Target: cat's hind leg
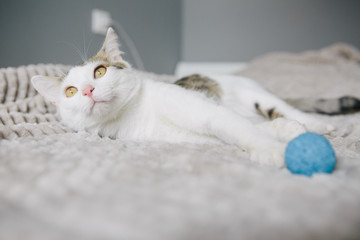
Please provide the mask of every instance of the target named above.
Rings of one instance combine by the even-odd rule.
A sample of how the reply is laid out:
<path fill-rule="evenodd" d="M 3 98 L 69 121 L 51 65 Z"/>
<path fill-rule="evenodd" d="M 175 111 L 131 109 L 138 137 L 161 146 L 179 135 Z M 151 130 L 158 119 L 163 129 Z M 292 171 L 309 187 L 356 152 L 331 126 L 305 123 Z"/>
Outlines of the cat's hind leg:
<path fill-rule="evenodd" d="M 229 102 L 230 103 L 229 107 L 235 109 L 238 104 L 241 108 L 245 107 L 248 111 L 252 111 L 253 113 L 263 117 L 263 118 L 271 120 L 279 117 L 283 117 L 287 119 L 297 121 L 305 126 L 308 131 L 315 132 L 321 134 L 328 134 L 336 129 L 332 125 L 322 121 L 311 115 L 303 112 L 289 105 L 285 101 L 268 91 L 252 80 L 245 78 L 228 77 L 224 85 L 225 97 L 229 92 L 232 96 Z M 225 99 L 225 105 L 228 104 Z"/>
<path fill-rule="evenodd" d="M 261 99 L 254 104 L 254 107 L 258 113 L 267 119 L 272 120 L 273 123 L 269 124 L 276 126 L 284 125 L 285 129 L 289 129 L 291 133 L 291 128 L 286 126 L 292 125 L 299 130 L 299 126 L 295 127 L 297 125 L 296 122 L 303 124 L 308 131 L 315 132 L 321 134 L 328 134 L 336 129 L 335 127 L 328 123 L 324 122 L 309 114 L 300 111 L 292 107 L 282 100 L 274 96 L 269 98 L 269 94 L 266 98 L 267 98 L 266 103 L 260 103 Z M 262 110 L 261 104 L 266 105 L 272 104 L 269 110 Z M 277 120 L 280 116 L 281 120 Z"/>

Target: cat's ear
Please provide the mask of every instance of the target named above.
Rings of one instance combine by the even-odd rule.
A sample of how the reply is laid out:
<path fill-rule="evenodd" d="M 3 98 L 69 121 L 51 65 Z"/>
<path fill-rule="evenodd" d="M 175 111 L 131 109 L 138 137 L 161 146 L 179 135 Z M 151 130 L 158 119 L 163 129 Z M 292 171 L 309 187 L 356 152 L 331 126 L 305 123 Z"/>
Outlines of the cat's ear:
<path fill-rule="evenodd" d="M 45 76 L 36 75 L 31 78 L 31 81 L 34 88 L 44 97 L 53 104 L 58 105 L 58 104 L 60 100 L 60 94 L 61 78 Z"/>
<path fill-rule="evenodd" d="M 120 49 L 118 41 L 118 37 L 114 30 L 110 27 L 107 31 L 106 37 L 102 47 L 96 56 L 100 57 L 104 57 L 112 63 L 123 62 L 123 59 L 121 55 L 123 53 Z"/>

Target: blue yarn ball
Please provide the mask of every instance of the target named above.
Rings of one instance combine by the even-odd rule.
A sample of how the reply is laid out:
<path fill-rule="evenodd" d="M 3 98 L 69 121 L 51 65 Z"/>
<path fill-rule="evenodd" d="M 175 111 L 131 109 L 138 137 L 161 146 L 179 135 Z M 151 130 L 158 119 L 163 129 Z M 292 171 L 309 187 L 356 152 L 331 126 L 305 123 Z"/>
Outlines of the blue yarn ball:
<path fill-rule="evenodd" d="M 310 176 L 315 173 L 330 173 L 334 170 L 336 163 L 336 158 L 335 153 L 331 145 L 328 140 L 324 137 L 318 134 L 312 133 L 304 133 L 295 138 L 289 142 L 286 148 L 285 153 L 285 160 L 287 168 L 294 174 L 300 174 Z"/>

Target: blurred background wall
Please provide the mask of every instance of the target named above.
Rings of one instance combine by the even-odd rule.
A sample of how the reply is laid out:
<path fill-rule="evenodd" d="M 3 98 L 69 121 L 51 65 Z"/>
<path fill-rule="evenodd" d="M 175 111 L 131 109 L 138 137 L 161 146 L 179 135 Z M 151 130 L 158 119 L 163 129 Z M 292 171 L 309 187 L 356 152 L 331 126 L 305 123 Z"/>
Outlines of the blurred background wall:
<path fill-rule="evenodd" d="M 0 67 L 16 66 L 35 63 L 54 63 L 75 64 L 83 62 L 76 49 L 90 56 L 99 49 L 104 37 L 91 33 L 91 9 L 98 8 L 110 12 L 113 18 L 121 24 L 132 38 L 144 62 L 146 70 L 158 73 L 173 73 L 177 61 L 248 61 L 255 57 L 271 51 L 286 51 L 297 52 L 324 47 L 335 42 L 346 42 L 360 49 L 360 35 L 359 31 L 360 15 L 360 1 L 354 0 L 188 0 L 66 0 L 59 1 L 47 0 L 18 1 L 14 0 L 0 0 Z M 133 63 L 133 59 L 127 47 L 123 44 L 126 59 Z"/>
<path fill-rule="evenodd" d="M 229 0 L 183 0 L 183 10 L 182 61 L 247 61 L 262 54 L 272 51 L 285 51 L 298 52 L 306 50 L 321 48 L 337 42 L 345 42 L 360 48 L 360 1 L 355 0 Z"/>
<path fill-rule="evenodd" d="M 0 67 L 15 66 L 34 63 L 53 63 L 76 64 L 81 63 L 82 59 L 74 48 L 78 48 L 81 53 L 87 52 L 89 57 L 101 48 L 104 36 L 91 33 L 91 12 L 94 7 L 108 11 L 114 19 L 122 25 L 133 40 L 143 60 L 147 70 L 160 73 L 170 73 L 174 70 L 176 63 L 180 58 L 181 35 L 181 0 L 60 0 L 33 0 L 29 1 L 7 0 L 0 0 Z M 126 53 L 125 58 L 134 63 L 127 47 L 123 43 L 122 50 Z"/>

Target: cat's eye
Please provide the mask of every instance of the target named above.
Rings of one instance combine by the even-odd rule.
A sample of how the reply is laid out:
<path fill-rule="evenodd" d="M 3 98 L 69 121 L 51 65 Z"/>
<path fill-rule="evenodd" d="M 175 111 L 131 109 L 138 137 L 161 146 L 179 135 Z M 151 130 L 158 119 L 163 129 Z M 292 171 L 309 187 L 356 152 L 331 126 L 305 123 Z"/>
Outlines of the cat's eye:
<path fill-rule="evenodd" d="M 70 97 L 74 96 L 77 92 L 78 91 L 76 87 L 68 87 L 65 92 L 66 96 L 66 97 Z"/>
<path fill-rule="evenodd" d="M 97 67 L 94 71 L 94 78 L 96 79 L 100 78 L 104 76 L 107 70 L 105 66 L 101 65 Z"/>

